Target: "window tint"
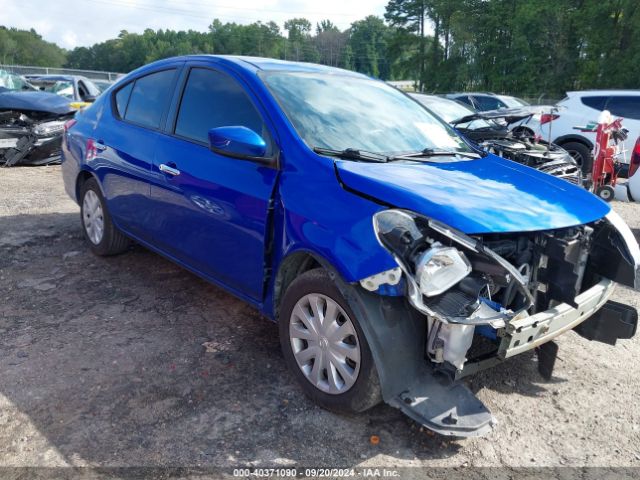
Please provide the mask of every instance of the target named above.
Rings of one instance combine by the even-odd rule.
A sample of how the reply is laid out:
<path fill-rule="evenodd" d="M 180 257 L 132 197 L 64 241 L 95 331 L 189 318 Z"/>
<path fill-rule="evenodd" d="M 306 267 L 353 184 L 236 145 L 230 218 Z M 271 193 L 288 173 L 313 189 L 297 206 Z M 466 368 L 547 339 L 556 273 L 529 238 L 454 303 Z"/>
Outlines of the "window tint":
<path fill-rule="evenodd" d="M 175 74 L 175 69 L 171 69 L 151 74 L 136 80 L 133 88 L 126 112 L 124 116 L 125 120 L 144 126 L 152 128 L 159 128 L 162 115 L 171 98 L 173 81 Z"/>
<path fill-rule="evenodd" d="M 132 88 L 133 86 L 133 82 L 130 83 L 118 90 L 115 95 L 116 106 L 117 114 L 122 118 L 124 117 Z"/>
<path fill-rule="evenodd" d="M 604 96 L 590 96 L 586 97 L 582 97 L 581 102 L 585 105 L 594 109 L 601 111 L 605 109 L 605 105 L 608 97 Z"/>
<path fill-rule="evenodd" d="M 193 68 L 190 73 L 183 95 L 175 129 L 175 134 L 201 142 L 208 143 L 208 131 L 213 128 L 225 126 L 244 126 L 254 131 L 266 140 L 268 136 L 261 118 L 250 99 L 240 85 L 227 75 L 207 69 Z"/>
<path fill-rule="evenodd" d="M 477 105 L 478 110 L 481 111 L 495 110 L 501 108 L 505 108 L 506 104 L 496 98 L 487 96 L 474 96 L 474 99 Z"/>
<path fill-rule="evenodd" d="M 606 108 L 610 111 L 612 115 L 630 119 L 640 119 L 640 96 L 612 96 L 607 104 Z"/>
<path fill-rule="evenodd" d="M 469 97 L 465 95 L 466 96 L 462 96 L 454 98 L 457 101 L 461 102 L 474 108 L 475 108 L 471 101 Z"/>

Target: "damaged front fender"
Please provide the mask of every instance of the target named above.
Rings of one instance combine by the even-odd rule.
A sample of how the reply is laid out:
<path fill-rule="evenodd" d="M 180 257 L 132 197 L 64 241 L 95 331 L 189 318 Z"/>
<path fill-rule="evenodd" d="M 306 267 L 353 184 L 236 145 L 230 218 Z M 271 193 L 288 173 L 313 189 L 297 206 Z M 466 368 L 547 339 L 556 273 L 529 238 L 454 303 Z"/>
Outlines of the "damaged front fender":
<path fill-rule="evenodd" d="M 488 410 L 464 384 L 439 375 L 426 361 L 424 349 L 427 330 L 427 318 L 412 307 L 404 297 L 382 296 L 368 291 L 358 285 L 347 284 L 336 275 L 336 284 L 358 318 L 374 358 L 384 401 L 431 430 L 446 436 L 463 437 L 481 436 L 487 434 L 497 422 Z"/>

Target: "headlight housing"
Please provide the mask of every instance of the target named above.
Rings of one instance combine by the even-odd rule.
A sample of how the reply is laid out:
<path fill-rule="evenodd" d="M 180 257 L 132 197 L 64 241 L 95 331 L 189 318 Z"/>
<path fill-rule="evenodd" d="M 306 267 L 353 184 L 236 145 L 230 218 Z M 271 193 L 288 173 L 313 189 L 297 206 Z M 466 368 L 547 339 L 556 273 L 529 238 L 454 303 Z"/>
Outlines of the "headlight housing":
<path fill-rule="evenodd" d="M 517 268 L 478 240 L 442 223 L 413 212 L 399 209 L 387 209 L 374 215 L 373 222 L 375 233 L 381 245 L 391 253 L 402 270 L 407 286 L 407 296 L 411 304 L 419 311 L 446 323 L 487 324 L 497 327 L 507 319 L 506 312 L 514 313 L 491 301 L 491 275 L 500 272 L 501 278 L 520 292 L 522 299 L 516 315 L 534 305 L 533 297 L 528 287 L 528 281 Z M 477 272 L 474 267 L 476 263 L 481 267 Z M 488 264 L 492 273 L 487 273 Z"/>
<path fill-rule="evenodd" d="M 444 292 L 465 278 L 472 271 L 472 266 L 464 253 L 452 247 L 437 246 L 426 250 L 417 257 L 416 264 L 416 277 L 421 293 L 428 297 L 436 296 Z"/>

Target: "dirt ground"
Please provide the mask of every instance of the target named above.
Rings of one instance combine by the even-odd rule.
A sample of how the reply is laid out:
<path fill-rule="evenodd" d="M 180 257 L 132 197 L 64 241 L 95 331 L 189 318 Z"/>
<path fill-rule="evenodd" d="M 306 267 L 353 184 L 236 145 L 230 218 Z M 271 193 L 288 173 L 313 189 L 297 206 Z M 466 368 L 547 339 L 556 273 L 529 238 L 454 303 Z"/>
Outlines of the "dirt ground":
<path fill-rule="evenodd" d="M 276 327 L 242 302 L 140 246 L 118 257 L 96 258 L 83 244 L 77 207 L 63 192 L 59 167 L 0 169 L 0 466 L 288 466 L 348 467 L 357 466 L 471 466 L 640 466 L 640 335 L 613 347 L 589 342 L 571 332 L 559 338 L 560 352 L 553 379 L 547 383 L 538 374 L 533 355 L 522 355 L 499 367 L 475 376 L 469 384 L 499 421 L 494 431 L 486 438 L 452 441 L 427 433 L 396 410 L 384 404 L 358 416 L 339 416 L 320 409 L 305 397 L 284 364 L 279 348 Z M 614 208 L 627 220 L 636 235 L 640 232 L 640 205 L 614 203 Z M 639 293 L 619 287 L 613 299 L 640 307 Z M 372 445 L 371 435 L 379 436 L 381 442 Z"/>

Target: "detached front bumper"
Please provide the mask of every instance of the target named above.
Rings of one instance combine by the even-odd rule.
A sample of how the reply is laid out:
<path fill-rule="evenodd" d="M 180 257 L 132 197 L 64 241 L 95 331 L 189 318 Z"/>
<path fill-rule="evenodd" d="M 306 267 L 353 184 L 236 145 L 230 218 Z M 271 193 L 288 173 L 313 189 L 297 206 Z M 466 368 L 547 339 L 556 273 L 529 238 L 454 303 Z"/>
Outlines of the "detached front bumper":
<path fill-rule="evenodd" d="M 505 329 L 505 334 L 499 348 L 498 358 L 505 359 L 535 348 L 576 327 L 590 317 L 602 307 L 603 307 L 614 291 L 615 282 L 604 278 L 596 285 L 576 297 L 577 309 L 564 303 L 542 312 L 510 322 Z"/>

